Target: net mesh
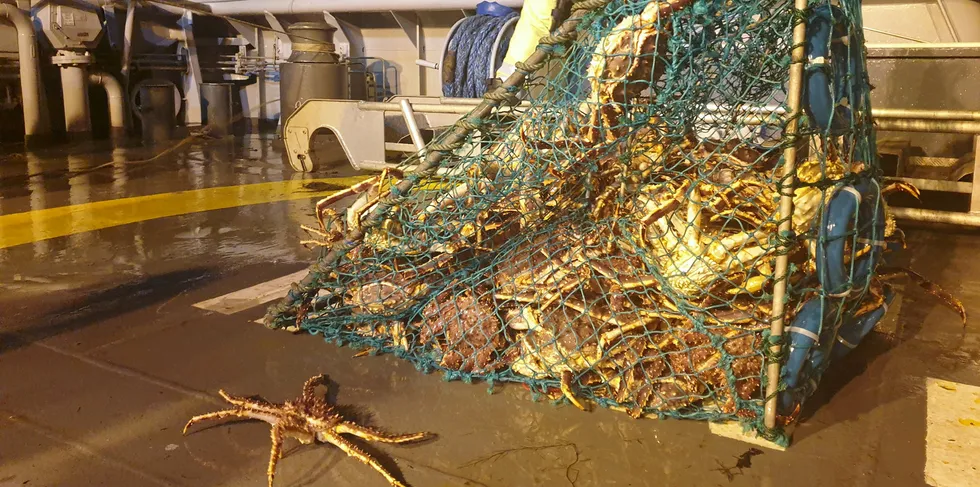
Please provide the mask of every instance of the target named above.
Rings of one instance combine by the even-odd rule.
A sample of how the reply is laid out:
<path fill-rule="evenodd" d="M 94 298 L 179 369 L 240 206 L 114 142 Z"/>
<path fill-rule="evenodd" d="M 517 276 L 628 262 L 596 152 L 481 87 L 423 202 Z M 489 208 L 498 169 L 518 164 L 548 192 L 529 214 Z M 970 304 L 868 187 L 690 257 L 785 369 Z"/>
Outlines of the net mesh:
<path fill-rule="evenodd" d="M 814 1 L 805 12 L 782 0 L 681 0 L 663 1 L 604 1 L 579 24 L 572 43 L 549 45 L 561 67 L 529 81 L 530 104 L 496 108 L 440 166 L 439 171 L 411 171 L 419 156 L 344 193 L 363 193 L 344 216 L 326 208 L 317 237 L 323 245 L 343 248 L 339 260 L 313 265 L 311 277 L 294 293 L 295 306 L 276 308 L 273 326 L 299 326 L 330 341 L 410 359 L 421 371 L 442 370 L 449 379 L 523 383 L 535 393 L 582 406 L 592 403 L 640 415 L 758 423 L 764 410 L 767 360 L 782 362 L 779 414 L 790 417 L 814 387 L 829 362 L 857 344 L 880 317 L 891 292 L 874 274 L 892 233 L 879 186 L 858 0 Z M 796 135 L 786 135 L 793 26 L 802 21 L 807 27 L 803 106 Z M 785 299 L 786 335 L 770 337 L 778 256 L 788 255 Z M 794 211 L 780 232 L 780 190 L 792 193 Z M 378 209 L 379 197 L 386 202 L 374 224 L 360 230 L 360 217 Z M 799 155 L 790 171 L 782 155 L 792 145 Z M 768 353 L 773 342 L 788 345 L 778 357 Z M 393 185 L 402 178 L 414 183 L 406 192 Z"/>

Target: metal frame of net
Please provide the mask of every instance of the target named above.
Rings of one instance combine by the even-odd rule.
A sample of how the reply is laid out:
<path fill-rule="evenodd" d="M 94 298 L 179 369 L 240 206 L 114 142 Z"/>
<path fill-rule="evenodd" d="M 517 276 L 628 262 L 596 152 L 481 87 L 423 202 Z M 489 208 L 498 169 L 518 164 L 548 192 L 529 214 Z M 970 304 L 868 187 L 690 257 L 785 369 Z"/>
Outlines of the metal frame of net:
<path fill-rule="evenodd" d="M 828 365 L 858 343 L 881 316 L 892 291 L 876 273 L 895 230 L 886 214 L 876 157 L 858 0 L 791 2 L 784 0 L 588 0 L 575 3 L 572 15 L 503 86 L 487 94 L 485 102 L 398 170 L 387 172 L 353 189 L 363 193 L 344 217 L 323 210 L 318 237 L 325 249 L 309 274 L 266 318 L 271 327 L 294 325 L 338 343 L 401 356 L 425 371 L 439 370 L 452 379 L 523 383 L 537 393 L 581 406 L 592 403 L 640 415 L 720 421 L 738 419 L 779 441 L 778 426 L 792 419 Z M 560 63 L 547 77 L 533 77 L 550 57 Z M 520 89 L 532 93 L 530 107 L 513 103 Z"/>

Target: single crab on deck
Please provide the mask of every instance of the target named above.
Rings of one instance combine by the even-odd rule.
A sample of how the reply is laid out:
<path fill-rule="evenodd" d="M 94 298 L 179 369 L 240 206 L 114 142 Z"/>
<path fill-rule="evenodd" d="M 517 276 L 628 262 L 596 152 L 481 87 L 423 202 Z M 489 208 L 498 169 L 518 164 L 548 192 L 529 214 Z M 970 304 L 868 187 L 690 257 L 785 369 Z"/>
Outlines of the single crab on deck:
<path fill-rule="evenodd" d="M 219 393 L 233 408 L 192 417 L 182 430 L 185 435 L 191 426 L 201 421 L 234 417 L 257 419 L 271 424 L 272 449 L 267 472 L 269 487 L 273 486 L 276 467 L 282 455 L 283 440 L 287 437 L 295 438 L 305 445 L 317 441 L 333 444 L 349 455 L 367 464 L 384 476 L 393 487 L 406 486 L 377 460 L 340 435 L 348 434 L 369 441 L 398 444 L 420 441 L 428 437 L 429 433 L 423 432 L 400 435 L 389 434 L 345 420 L 325 398 L 316 394 L 315 387 L 325 383 L 326 375 L 318 375 L 308 380 L 304 385 L 302 394 L 299 398 L 280 404 L 271 403 L 258 398 L 244 398 L 232 396 L 220 389 Z"/>

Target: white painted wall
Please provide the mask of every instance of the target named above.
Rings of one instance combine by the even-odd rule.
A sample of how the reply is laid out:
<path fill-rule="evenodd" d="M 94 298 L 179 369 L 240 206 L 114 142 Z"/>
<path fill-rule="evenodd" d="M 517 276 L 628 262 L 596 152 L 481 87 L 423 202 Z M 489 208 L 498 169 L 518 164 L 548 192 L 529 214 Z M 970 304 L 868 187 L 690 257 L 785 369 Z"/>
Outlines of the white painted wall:
<path fill-rule="evenodd" d="M 939 3 L 933 0 L 927 1 L 903 0 L 865 0 L 862 9 L 863 18 L 865 27 L 927 42 L 953 42 L 953 38 L 942 14 Z M 941 0 L 946 9 L 947 14 L 960 42 L 980 42 L 980 0 Z M 895 36 L 872 31 L 865 31 L 867 43 L 907 43 L 912 41 Z"/>
<path fill-rule="evenodd" d="M 403 30 L 391 18 L 387 25 L 363 27 L 359 29 L 364 49 L 361 55 L 382 58 L 393 64 L 398 72 L 400 94 L 415 95 L 421 94 L 419 79 L 420 68 L 414 62 L 419 58 L 417 49 Z M 462 12 L 423 12 L 418 14 L 421 25 L 425 59 L 435 62 L 439 61 L 452 25 L 463 16 Z M 437 70 L 425 70 L 425 95 L 441 95 L 441 76 Z"/>

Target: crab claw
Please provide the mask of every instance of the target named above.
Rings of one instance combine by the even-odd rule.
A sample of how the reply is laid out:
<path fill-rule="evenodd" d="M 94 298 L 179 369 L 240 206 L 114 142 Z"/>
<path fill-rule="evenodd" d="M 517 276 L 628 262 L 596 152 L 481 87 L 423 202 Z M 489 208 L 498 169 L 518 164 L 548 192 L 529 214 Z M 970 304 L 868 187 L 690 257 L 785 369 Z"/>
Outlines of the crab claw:
<path fill-rule="evenodd" d="M 573 373 L 566 369 L 561 375 L 560 388 L 563 394 L 574 406 L 583 411 L 589 411 L 576 397 L 572 388 Z"/>

